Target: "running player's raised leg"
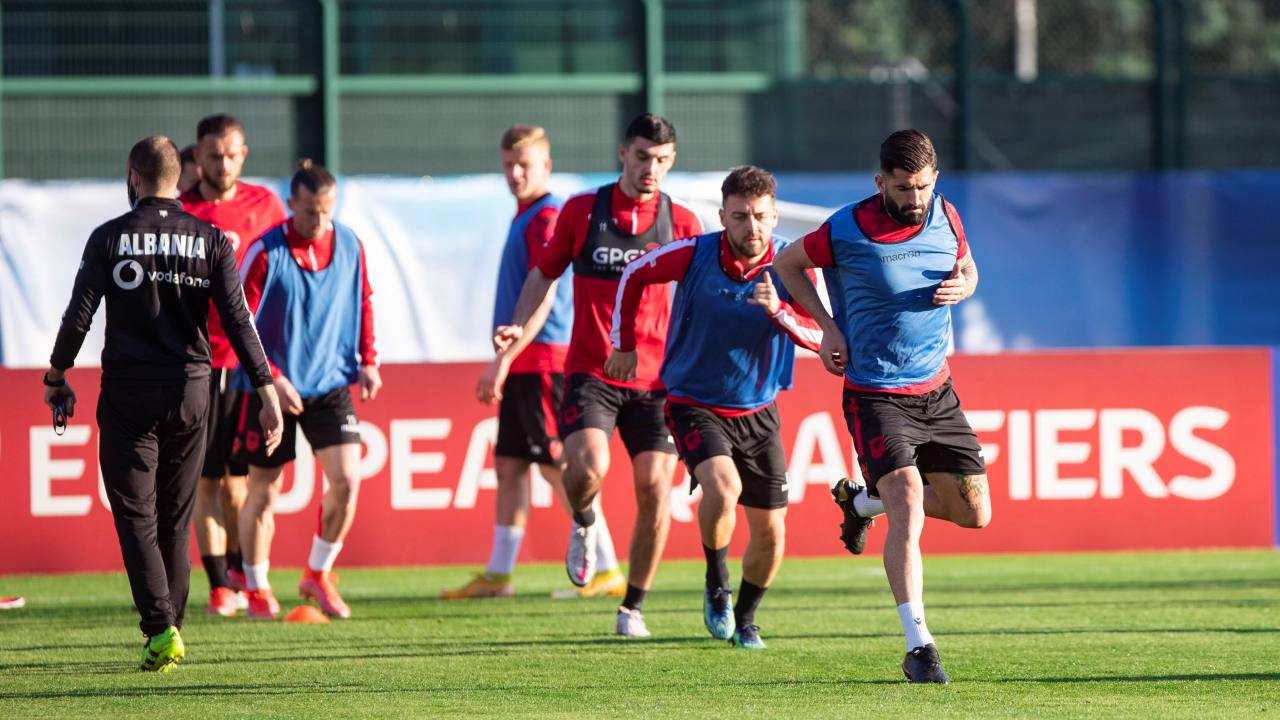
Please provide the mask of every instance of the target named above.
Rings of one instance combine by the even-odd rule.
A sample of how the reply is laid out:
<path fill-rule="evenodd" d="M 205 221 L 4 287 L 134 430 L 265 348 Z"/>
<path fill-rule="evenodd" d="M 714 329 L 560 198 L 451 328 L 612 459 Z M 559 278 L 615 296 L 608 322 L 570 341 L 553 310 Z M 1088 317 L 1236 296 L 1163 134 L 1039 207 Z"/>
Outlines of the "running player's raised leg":
<path fill-rule="evenodd" d="M 566 558 L 566 570 L 572 583 L 580 587 L 587 585 L 593 579 L 596 569 L 596 549 L 598 541 L 598 531 L 593 503 L 601 488 L 610 463 L 609 435 L 601 428 L 585 427 L 565 437 L 566 467 L 563 476 L 564 488 L 573 517 L 573 526 Z"/>
<path fill-rule="evenodd" d="M 978 529 L 988 526 L 992 513 L 987 478 L 986 474 L 972 475 L 961 473 L 930 472 L 925 474 L 928 484 L 926 492 L 933 508 L 926 507 L 927 514 L 931 517 L 948 520 L 961 527 Z"/>
<path fill-rule="evenodd" d="M 596 547 L 596 575 L 586 586 L 569 590 L 552 592 L 553 597 L 562 598 L 607 596 L 622 597 L 625 591 L 626 579 L 619 568 L 613 539 L 603 511 L 601 493 L 597 493 L 593 501 L 592 508 L 595 517 Z M 572 507 L 565 492 L 562 466 L 540 464 L 537 469 L 552 488 L 559 504 L 572 519 L 573 514 Z"/>

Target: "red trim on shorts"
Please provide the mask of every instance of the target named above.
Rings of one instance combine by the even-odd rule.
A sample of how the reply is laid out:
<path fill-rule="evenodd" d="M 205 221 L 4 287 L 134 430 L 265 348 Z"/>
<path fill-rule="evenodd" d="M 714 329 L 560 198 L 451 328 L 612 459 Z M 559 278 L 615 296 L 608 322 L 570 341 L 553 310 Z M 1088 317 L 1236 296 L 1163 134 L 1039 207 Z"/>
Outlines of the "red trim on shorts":
<path fill-rule="evenodd" d="M 926 381 L 906 386 L 891 388 L 871 387 L 854 384 L 846 378 L 844 385 L 847 389 L 860 392 L 870 392 L 903 395 L 922 395 L 933 391 L 946 382 L 950 377 L 949 364 L 944 362 L 942 369 L 932 378 Z"/>
<path fill-rule="evenodd" d="M 735 418 L 750 415 L 767 409 L 772 403 L 751 409 L 724 408 L 706 404 L 695 399 L 668 393 L 666 400 L 670 403 L 703 408 L 711 411 L 720 417 Z"/>
<path fill-rule="evenodd" d="M 249 402 L 249 392 L 242 392 L 242 401 L 240 404 L 240 414 L 237 427 L 237 434 L 242 435 L 246 429 L 247 415 L 247 409 Z"/>
<path fill-rule="evenodd" d="M 544 372 L 540 374 L 541 396 L 541 403 L 545 436 L 549 441 L 558 438 L 558 428 L 556 422 L 556 410 L 553 404 L 553 391 L 554 387 L 552 375 Z"/>
<path fill-rule="evenodd" d="M 847 411 L 852 415 L 853 421 L 853 438 L 859 462 L 861 462 L 864 455 L 862 444 L 860 415 L 858 409 L 856 397 L 850 395 Z"/>

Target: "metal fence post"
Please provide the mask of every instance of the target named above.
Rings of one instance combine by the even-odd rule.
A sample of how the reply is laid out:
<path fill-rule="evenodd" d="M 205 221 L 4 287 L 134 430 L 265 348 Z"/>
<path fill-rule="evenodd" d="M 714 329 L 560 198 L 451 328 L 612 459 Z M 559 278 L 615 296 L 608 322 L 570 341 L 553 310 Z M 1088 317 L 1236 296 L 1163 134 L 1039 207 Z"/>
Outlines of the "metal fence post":
<path fill-rule="evenodd" d="M 663 0 L 643 0 L 644 10 L 644 93 L 645 111 L 660 115 L 664 114 L 664 25 Z"/>
<path fill-rule="evenodd" d="M 1163 169 L 1169 166 L 1167 119 L 1169 110 L 1168 79 L 1168 50 L 1169 40 L 1167 10 L 1166 0 L 1151 0 L 1153 27 L 1153 62 L 1154 66 L 1153 81 L 1152 128 L 1152 164 L 1154 168 Z"/>
<path fill-rule="evenodd" d="M 953 130 L 955 137 L 955 168 L 959 170 L 972 170 L 973 104 L 973 84 L 971 67 L 972 23 L 968 0 L 952 0 L 956 35 L 954 62 L 954 92 L 956 100 L 956 112 L 954 118 Z"/>
<path fill-rule="evenodd" d="M 338 0 L 321 0 L 322 9 L 322 74 L 319 85 L 322 112 L 324 160 L 326 166 L 334 175 L 341 173 L 340 132 L 340 99 L 339 76 L 340 69 L 339 20 Z"/>
<path fill-rule="evenodd" d="M 1154 95 L 1152 124 L 1153 140 L 1153 166 L 1159 169 L 1171 169 L 1184 167 L 1186 158 L 1186 89 L 1189 61 L 1189 46 L 1187 40 L 1187 14 L 1185 0 L 1152 0 L 1154 36 Z"/>
<path fill-rule="evenodd" d="M 4 165 L 4 124 L 3 120 L 4 112 L 4 93 L 3 62 L 4 45 L 3 40 L 3 5 L 0 3 L 0 178 L 5 178 Z"/>
<path fill-rule="evenodd" d="M 1189 79 L 1189 64 L 1188 19 L 1187 0 L 1172 0 L 1173 19 L 1174 63 L 1175 78 L 1171 94 L 1171 126 L 1172 160 L 1174 167 L 1182 168 L 1186 166 L 1187 149 L 1186 126 L 1186 104 L 1187 86 Z"/>

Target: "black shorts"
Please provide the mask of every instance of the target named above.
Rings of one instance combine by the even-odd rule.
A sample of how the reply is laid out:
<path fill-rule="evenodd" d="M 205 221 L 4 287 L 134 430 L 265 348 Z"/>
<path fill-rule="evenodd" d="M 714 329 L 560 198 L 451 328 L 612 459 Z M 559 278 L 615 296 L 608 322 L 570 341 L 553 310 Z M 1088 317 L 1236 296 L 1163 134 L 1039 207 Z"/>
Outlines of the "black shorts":
<path fill-rule="evenodd" d="M 731 458 L 738 471 L 743 486 L 738 504 L 759 509 L 778 509 L 788 505 L 787 463 L 779 432 L 780 426 L 776 403 L 760 411 L 737 417 L 723 417 L 709 409 L 685 404 L 668 402 L 665 406 L 667 427 L 671 430 L 678 453 L 688 468 L 691 478 L 691 490 L 697 486 L 695 467 L 712 456 L 726 456 Z"/>
<path fill-rule="evenodd" d="M 322 395 L 303 400 L 303 411 L 299 416 L 285 413 L 281 445 L 270 456 L 266 455 L 259 418 L 262 403 L 256 392 L 244 393 L 246 401 L 242 403 L 233 453 L 251 466 L 269 468 L 279 467 L 295 459 L 297 429 L 300 424 L 309 444 L 315 450 L 342 444 L 360 444 L 358 424 L 348 387 L 344 386 Z"/>
<path fill-rule="evenodd" d="M 555 408 L 559 407 L 564 389 L 564 376 L 559 373 L 518 373 L 509 375 L 503 386 L 499 410 L 499 420 L 494 455 L 520 459 L 540 464 L 558 466 L 563 465 L 563 452 L 557 429 Z"/>
<path fill-rule="evenodd" d="M 912 395 L 844 390 L 845 419 L 855 444 L 862 473 L 871 495 L 878 495 L 875 488 L 878 479 L 899 468 L 915 465 L 922 474 L 939 472 L 981 475 L 986 472 L 978 439 L 960 408 L 959 399 L 949 379 L 941 387 L 922 395 Z"/>
<path fill-rule="evenodd" d="M 213 368 L 210 375 L 209 398 L 206 415 L 205 429 L 206 435 L 205 451 L 201 472 L 202 477 L 221 478 L 225 475 L 242 476 L 247 475 L 248 469 L 246 464 L 233 458 L 232 449 L 239 412 L 239 407 L 243 394 L 232 387 L 231 379 L 235 372 L 236 368 Z"/>
<path fill-rule="evenodd" d="M 562 439 L 584 428 L 599 428 L 611 436 L 616 426 L 631 458 L 643 452 L 652 451 L 674 453 L 675 449 L 664 420 L 665 390 L 647 391 L 618 387 L 590 375 L 574 373 L 567 378 L 565 392 L 559 415 L 559 426 Z"/>

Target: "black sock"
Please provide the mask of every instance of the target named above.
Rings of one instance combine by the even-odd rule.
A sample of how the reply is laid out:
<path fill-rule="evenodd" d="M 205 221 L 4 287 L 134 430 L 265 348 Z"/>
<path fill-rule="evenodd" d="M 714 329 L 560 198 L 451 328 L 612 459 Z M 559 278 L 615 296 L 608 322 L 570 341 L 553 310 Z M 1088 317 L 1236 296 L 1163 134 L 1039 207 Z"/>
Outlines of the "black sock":
<path fill-rule="evenodd" d="M 718 588 L 728 590 L 730 586 L 729 573 L 727 566 L 727 560 L 728 546 L 718 549 L 713 549 L 704 545 L 703 549 L 706 562 L 706 588 L 713 590 Z"/>
<path fill-rule="evenodd" d="M 642 607 L 647 591 L 630 584 L 628 584 L 625 597 L 622 606 L 635 611 L 640 611 Z"/>
<path fill-rule="evenodd" d="M 738 627 L 755 624 L 755 613 L 767 589 L 753 584 L 743 579 L 741 583 L 738 597 L 734 608 L 735 620 Z"/>
<path fill-rule="evenodd" d="M 227 564 L 227 559 L 225 556 L 201 555 L 202 564 L 207 574 L 209 583 L 211 589 L 227 586 L 226 574 Z"/>
<path fill-rule="evenodd" d="M 240 551 L 228 551 L 226 554 L 226 562 L 228 570 L 234 570 L 243 573 L 243 559 Z"/>
<path fill-rule="evenodd" d="M 594 524 L 596 520 L 596 517 L 593 509 L 589 508 L 584 511 L 574 511 L 572 515 L 574 520 L 579 526 L 588 527 Z"/>

